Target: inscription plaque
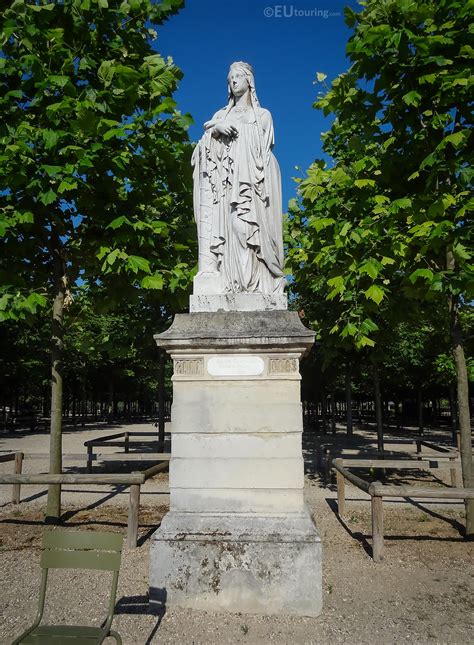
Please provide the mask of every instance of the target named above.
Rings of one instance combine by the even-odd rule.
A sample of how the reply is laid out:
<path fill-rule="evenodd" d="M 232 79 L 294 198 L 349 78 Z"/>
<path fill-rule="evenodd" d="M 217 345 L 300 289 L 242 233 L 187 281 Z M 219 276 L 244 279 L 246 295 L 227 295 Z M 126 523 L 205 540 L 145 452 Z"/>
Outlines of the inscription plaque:
<path fill-rule="evenodd" d="M 257 356 L 221 355 L 223 356 L 215 356 L 209 359 L 207 366 L 208 373 L 213 376 L 257 376 L 263 373 L 264 369 L 264 362 L 262 358 Z"/>

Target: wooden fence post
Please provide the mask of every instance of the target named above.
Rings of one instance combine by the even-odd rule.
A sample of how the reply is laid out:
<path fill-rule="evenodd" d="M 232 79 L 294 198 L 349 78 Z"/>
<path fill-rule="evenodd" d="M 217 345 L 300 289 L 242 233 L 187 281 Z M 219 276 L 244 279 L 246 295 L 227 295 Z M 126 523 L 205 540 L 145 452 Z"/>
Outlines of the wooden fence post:
<path fill-rule="evenodd" d="M 24 456 L 24 452 L 16 452 L 14 462 L 14 474 L 22 474 L 22 465 Z M 12 501 L 15 505 L 20 503 L 21 486 L 20 482 L 12 485 Z"/>
<path fill-rule="evenodd" d="M 383 559 L 384 537 L 383 532 L 383 497 L 375 495 L 372 495 L 371 500 L 372 522 L 372 549 L 374 562 L 381 562 Z"/>
<path fill-rule="evenodd" d="M 321 446 L 318 438 L 316 438 L 315 441 L 315 446 L 316 464 L 316 468 L 318 471 L 322 469 L 322 461 Z"/>
<path fill-rule="evenodd" d="M 343 474 L 339 472 L 336 467 L 337 494 L 338 511 L 339 517 L 345 516 L 345 479 Z M 336 459 L 334 463 L 341 466 L 342 466 L 343 459 Z"/>
<path fill-rule="evenodd" d="M 450 456 L 449 461 L 454 466 L 450 468 L 451 484 L 452 487 L 455 488 L 457 487 L 457 470 L 455 464 L 455 458 L 451 457 Z"/>
<path fill-rule="evenodd" d="M 421 453 L 421 440 L 416 440 L 416 454 Z M 418 457 L 419 461 L 421 458 L 422 457 Z"/>
<path fill-rule="evenodd" d="M 92 467 L 93 445 L 88 445 L 87 448 L 87 458 L 86 467 L 87 473 L 92 473 Z"/>
<path fill-rule="evenodd" d="M 126 432 L 124 434 L 124 449 L 125 453 L 129 453 L 129 434 L 130 433 Z"/>
<path fill-rule="evenodd" d="M 331 456 L 330 449 L 326 448 L 325 448 L 324 452 L 325 456 L 325 476 L 326 483 L 327 485 L 330 481 L 331 475 Z"/>
<path fill-rule="evenodd" d="M 139 510 L 140 500 L 140 484 L 132 484 L 130 487 L 127 534 L 127 548 L 133 549 L 137 547 L 138 531 Z"/>

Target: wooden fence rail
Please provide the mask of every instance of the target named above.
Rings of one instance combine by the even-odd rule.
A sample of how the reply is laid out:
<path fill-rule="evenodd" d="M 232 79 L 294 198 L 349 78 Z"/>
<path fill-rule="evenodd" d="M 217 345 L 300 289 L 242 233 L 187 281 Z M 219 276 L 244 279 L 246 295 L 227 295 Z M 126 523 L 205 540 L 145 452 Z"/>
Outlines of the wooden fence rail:
<path fill-rule="evenodd" d="M 160 472 L 162 472 L 168 468 L 169 466 L 169 454 L 168 456 L 168 461 L 164 461 L 153 466 L 143 471 L 142 471 L 144 475 L 146 480 L 152 477 Z"/>
<path fill-rule="evenodd" d="M 14 464 L 13 475 L 20 475 L 22 471 L 22 466 L 24 457 L 24 453 L 20 452 L 11 453 L 0 455 L 0 463 L 8 462 L 13 460 Z M 20 500 L 20 483 L 12 482 L 12 503 L 18 504 Z"/>
<path fill-rule="evenodd" d="M 437 452 L 446 453 L 456 453 L 456 450 L 450 447 L 442 446 L 433 442 L 426 440 L 417 439 L 416 442 L 417 448 L 417 452 L 421 452 L 421 448 L 424 447 L 428 448 Z"/>
<path fill-rule="evenodd" d="M 333 458 L 331 466 L 337 471 L 338 468 L 336 464 L 342 465 L 344 467 L 368 469 L 375 468 L 393 470 L 437 470 L 435 469 L 445 470 L 452 469 L 454 465 L 459 465 L 459 459 L 451 457 L 444 458 L 444 455 L 436 456 L 429 455 L 429 456 L 418 457 L 414 459 L 410 459 L 405 457 L 400 459 L 379 459 L 373 458 L 369 459 L 364 457 L 358 458 L 353 456 Z"/>
<path fill-rule="evenodd" d="M 458 451 L 438 446 L 440 453 L 436 454 L 421 452 L 418 448 L 419 441 L 417 441 L 417 453 L 386 451 L 381 452 L 374 450 L 369 453 L 361 453 L 356 449 L 350 450 L 339 451 L 338 458 L 343 458 L 346 466 L 350 459 L 354 467 L 379 468 L 399 468 L 404 467 L 408 468 L 429 470 L 433 468 L 450 468 L 451 487 L 456 487 L 458 483 L 458 466 L 460 462 Z M 324 448 L 324 464 L 319 452 L 318 468 L 324 468 L 326 482 L 330 481 L 332 465 L 336 457 L 332 455 L 329 449 Z M 417 462 L 425 465 L 417 466 Z M 405 460 L 407 466 L 403 465 Z M 427 445 L 427 442 L 420 442 Z"/>
<path fill-rule="evenodd" d="M 8 452 L 10 453 L 0 455 L 0 463 L 2 463 L 12 461 L 14 460 L 15 456 L 16 453 L 12 452 Z"/>
<path fill-rule="evenodd" d="M 6 484 L 17 483 L 21 485 L 46 484 L 91 484 L 114 485 L 119 485 L 142 484 L 145 480 L 144 473 L 119 474 L 93 473 L 95 474 L 83 473 L 74 474 L 70 473 L 63 473 L 61 474 L 6 474 L 0 475 L 0 479 L 1 483 Z"/>
<path fill-rule="evenodd" d="M 125 453 L 129 452 L 129 432 L 122 432 L 104 436 L 97 439 L 88 440 L 84 442 L 84 446 L 87 448 L 86 467 L 88 473 L 92 473 L 92 464 L 94 447 L 99 446 L 122 445 L 122 442 L 113 444 L 109 443 L 115 439 L 123 438 L 123 444 Z"/>
<path fill-rule="evenodd" d="M 362 460 L 335 458 L 332 463 L 336 471 L 337 487 L 338 515 L 342 518 L 345 514 L 345 483 L 346 479 L 365 492 L 370 495 L 371 505 L 372 537 L 372 554 L 374 562 L 381 562 L 383 558 L 384 544 L 383 521 L 383 497 L 398 497 L 407 498 L 411 497 L 446 500 L 458 499 L 462 500 L 474 499 L 474 488 L 455 488 L 433 489 L 401 485 L 385 485 L 378 481 L 368 482 L 350 472 L 347 467 L 356 468 L 383 467 L 401 469 L 430 468 L 429 461 L 427 465 L 417 461 L 401 460 L 395 466 L 395 460 L 388 461 L 384 460 Z M 438 463 L 435 458 L 436 467 L 438 467 Z M 445 466 L 450 464 L 440 463 Z M 386 465 L 391 462 L 391 466 Z M 366 464 L 376 464 L 371 466 Z"/>
<path fill-rule="evenodd" d="M 169 461 L 170 457 L 170 453 L 151 452 L 146 452 L 142 453 L 92 453 L 91 461 L 122 461 L 126 462 L 131 461 Z M 32 453 L 24 452 L 24 458 L 27 459 L 49 461 L 50 453 Z M 69 453 L 62 456 L 63 461 L 81 461 L 85 458 L 83 453 Z M 3 461 L 10 461 L 13 453 L 9 453 L 5 455 L 0 455 L 0 463 Z M 5 459 L 2 457 L 8 457 Z"/>
<path fill-rule="evenodd" d="M 107 435 L 85 441 L 83 445 L 87 448 L 86 465 L 87 472 L 92 473 L 92 462 L 100 460 L 95 458 L 94 448 L 99 447 L 123 447 L 126 457 L 122 454 L 115 457 L 107 456 L 102 452 L 100 461 L 113 460 L 119 460 L 121 456 L 124 460 L 129 459 L 131 460 L 140 458 L 131 455 L 145 454 L 147 453 L 129 453 L 130 447 L 130 438 L 138 436 L 152 436 L 156 437 L 156 433 L 131 431 L 123 432 Z M 152 456 L 150 452 L 151 460 L 158 458 L 166 459 L 165 455 L 169 453 L 156 453 Z M 113 441 L 117 439 L 123 439 L 123 441 Z"/>
<path fill-rule="evenodd" d="M 48 484 L 101 485 L 125 485 L 130 487 L 127 526 L 127 538 L 126 543 L 128 548 L 136 548 L 137 544 L 138 534 L 140 499 L 141 486 L 147 479 L 164 470 L 169 466 L 169 455 L 167 454 L 167 459 L 141 472 L 136 472 L 129 474 L 86 473 L 78 474 L 67 473 L 59 474 L 22 474 L 22 466 L 24 454 L 20 452 L 0 455 L 0 463 L 14 461 L 14 472 L 10 474 L 0 474 L 0 483 L 5 485 L 12 484 L 12 502 L 16 504 L 20 503 L 20 493 L 22 485 Z"/>

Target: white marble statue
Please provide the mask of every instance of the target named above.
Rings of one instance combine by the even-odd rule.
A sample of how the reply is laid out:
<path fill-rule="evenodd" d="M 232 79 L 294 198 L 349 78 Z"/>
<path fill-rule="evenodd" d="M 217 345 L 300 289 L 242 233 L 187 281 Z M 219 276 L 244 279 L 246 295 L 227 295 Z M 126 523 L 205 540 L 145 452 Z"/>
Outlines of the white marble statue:
<path fill-rule="evenodd" d="M 230 67 L 228 78 L 228 104 L 204 124 L 205 132 L 194 151 L 192 161 L 194 168 L 194 208 L 199 240 L 199 271 L 195 285 L 200 293 L 219 294 L 257 293 L 270 295 L 283 294 L 285 283 L 283 271 L 282 210 L 280 169 L 272 150 L 275 141 L 271 113 L 260 106 L 256 92 L 252 67 L 244 62 L 235 62 Z"/>

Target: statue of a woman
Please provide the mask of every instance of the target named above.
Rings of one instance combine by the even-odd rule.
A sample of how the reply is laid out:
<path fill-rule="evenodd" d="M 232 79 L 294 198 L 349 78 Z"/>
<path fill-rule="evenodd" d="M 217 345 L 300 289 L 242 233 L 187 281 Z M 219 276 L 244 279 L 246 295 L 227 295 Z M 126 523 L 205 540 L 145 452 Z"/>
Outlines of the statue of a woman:
<path fill-rule="evenodd" d="M 281 177 L 277 161 L 272 152 L 274 137 L 272 118 L 269 111 L 260 107 L 256 93 L 252 66 L 243 62 L 235 62 L 230 67 L 228 78 L 229 100 L 227 106 L 215 113 L 211 120 L 204 124 L 205 132 L 194 151 L 192 162 L 194 166 L 194 208 L 199 240 L 199 273 L 195 282 L 200 293 L 228 294 L 244 292 L 251 292 L 271 295 L 282 294 L 285 284 L 283 268 Z"/>

